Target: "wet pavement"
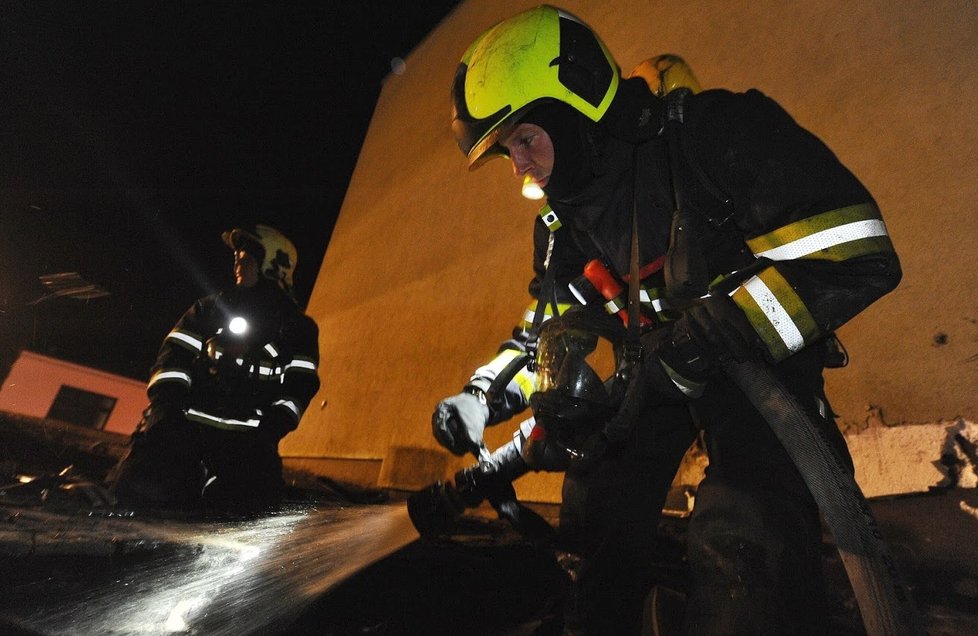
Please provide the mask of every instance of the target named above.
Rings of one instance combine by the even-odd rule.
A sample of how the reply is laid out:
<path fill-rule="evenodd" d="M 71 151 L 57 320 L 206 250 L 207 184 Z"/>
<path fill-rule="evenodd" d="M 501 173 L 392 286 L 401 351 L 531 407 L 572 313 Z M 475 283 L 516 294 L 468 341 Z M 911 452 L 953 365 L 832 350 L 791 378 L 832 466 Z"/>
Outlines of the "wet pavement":
<path fill-rule="evenodd" d="M 486 510 L 464 518 L 451 536 L 421 541 L 407 517 L 404 492 L 365 490 L 310 476 L 295 476 L 288 503 L 276 512 L 261 514 L 123 510 L 100 502 L 97 488 L 85 488 L 84 472 L 95 475 L 112 464 L 111 451 L 87 463 L 83 454 L 38 450 L 36 439 L 21 449 L 55 467 L 70 456 L 76 471 L 61 479 L 52 473 L 19 489 L 13 471 L 0 477 L 0 635 L 130 635 L 144 634 L 267 635 L 522 635 L 559 633 L 559 609 L 567 583 L 550 550 L 534 546 Z M 978 633 L 978 490 L 957 488 L 869 501 L 931 636 L 964 636 Z M 662 607 L 680 608 L 685 586 L 684 541 L 687 519 L 667 516 L 660 527 L 660 550 L 654 562 Z M 853 595 L 831 537 L 825 537 L 824 560 L 831 593 L 833 636 L 863 634 Z M 555 506 L 533 506 L 536 511 L 555 525 Z M 5 467 L 19 446 L 2 443 Z M 654 631 L 651 619 L 646 633 L 671 634 L 669 630 Z M 667 625 L 671 612 L 661 613 Z"/>
<path fill-rule="evenodd" d="M 565 579 L 550 553 L 525 541 L 505 523 L 480 516 L 467 517 L 452 536 L 419 541 L 397 492 L 385 504 L 352 504 L 330 496 L 294 501 L 275 514 L 239 517 L 211 514 L 118 516 L 104 512 L 9 505 L 0 506 L 0 564 L 4 573 L 0 601 L 0 632 L 7 634 L 317 634 L 321 635 L 406 634 L 522 635 L 556 633 Z M 950 490 L 870 502 L 931 635 L 961 636 L 978 633 L 978 490 Z M 682 554 L 685 519 L 667 518 L 661 528 L 663 546 L 656 564 L 660 584 L 680 600 L 686 580 Z M 832 591 L 834 632 L 840 635 L 863 633 L 842 566 L 829 540 L 825 545 L 825 563 Z M 542 506 L 544 517 L 556 511 Z"/>

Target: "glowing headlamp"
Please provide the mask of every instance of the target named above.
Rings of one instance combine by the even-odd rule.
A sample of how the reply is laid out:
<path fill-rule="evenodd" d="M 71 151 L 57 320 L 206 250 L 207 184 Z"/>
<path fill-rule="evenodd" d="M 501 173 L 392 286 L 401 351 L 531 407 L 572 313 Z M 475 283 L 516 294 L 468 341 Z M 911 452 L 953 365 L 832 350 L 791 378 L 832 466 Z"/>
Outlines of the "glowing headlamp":
<path fill-rule="evenodd" d="M 531 175 L 527 174 L 524 179 L 521 191 L 522 196 L 530 200 L 539 200 L 544 198 L 545 194 L 541 186 L 533 179 Z"/>
<path fill-rule="evenodd" d="M 228 324 L 228 328 L 231 333 L 237 335 L 241 335 L 247 332 L 249 325 L 246 319 L 239 316 L 237 316 L 232 318 Z"/>

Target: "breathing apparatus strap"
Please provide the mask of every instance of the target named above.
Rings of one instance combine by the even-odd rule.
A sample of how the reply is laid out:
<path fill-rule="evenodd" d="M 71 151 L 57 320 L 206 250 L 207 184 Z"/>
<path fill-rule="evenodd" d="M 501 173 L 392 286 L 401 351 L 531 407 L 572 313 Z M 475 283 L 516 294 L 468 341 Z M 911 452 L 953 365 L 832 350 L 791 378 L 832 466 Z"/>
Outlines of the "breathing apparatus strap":
<path fill-rule="evenodd" d="M 547 305 L 552 305 L 555 318 L 559 313 L 555 290 L 555 268 L 552 262 L 554 243 L 554 231 L 552 230 L 548 238 L 548 246 L 544 264 L 545 274 L 540 289 L 530 329 L 530 337 L 527 344 L 527 352 L 530 356 L 528 367 L 531 372 L 535 363 L 536 346 L 539 338 L 539 330 L 542 323 Z"/>
<path fill-rule="evenodd" d="M 638 163 L 637 159 L 638 151 L 637 145 L 633 152 L 633 195 L 631 239 L 627 304 L 628 319 L 626 329 L 624 354 L 626 362 L 630 364 L 640 362 L 642 355 L 642 347 L 640 337 L 640 262 L 638 220 Z"/>
<path fill-rule="evenodd" d="M 684 123 L 684 103 L 691 91 L 685 87 L 670 92 L 666 98 L 666 117 L 665 128 L 674 198 L 674 208 L 670 238 L 663 270 L 667 291 L 672 298 L 682 301 L 691 301 L 699 298 L 707 292 L 709 280 L 704 256 L 701 247 L 697 242 L 701 220 L 693 213 L 688 212 L 684 203 L 680 177 L 680 164 L 682 144 L 681 134 Z"/>
<path fill-rule="evenodd" d="M 486 397 L 488 404 L 493 405 L 498 395 L 503 391 L 520 370 L 525 367 L 531 372 L 535 370 L 536 352 L 539 336 L 539 329 L 545 315 L 546 307 L 551 304 L 555 316 L 559 314 L 558 303 L 556 298 L 555 281 L 555 268 L 552 263 L 552 258 L 554 242 L 554 233 L 559 225 L 552 228 L 548 240 L 547 254 L 544 263 L 545 273 L 539 292 L 526 346 L 526 351 L 515 357 L 497 374 L 486 391 Z"/>

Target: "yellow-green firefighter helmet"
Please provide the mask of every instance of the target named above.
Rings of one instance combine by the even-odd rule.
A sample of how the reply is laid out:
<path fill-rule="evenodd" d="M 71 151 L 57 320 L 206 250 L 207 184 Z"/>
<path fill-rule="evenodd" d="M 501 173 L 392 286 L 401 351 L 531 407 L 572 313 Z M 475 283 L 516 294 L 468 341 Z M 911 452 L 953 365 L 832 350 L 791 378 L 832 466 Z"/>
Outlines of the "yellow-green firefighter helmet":
<path fill-rule="evenodd" d="M 222 239 L 231 249 L 247 251 L 259 261 L 260 275 L 274 281 L 285 291 L 291 291 L 293 284 L 293 274 L 298 258 L 297 251 L 294 245 L 286 236 L 276 229 L 266 225 L 256 225 L 252 228 L 235 228 L 222 234 Z"/>
<path fill-rule="evenodd" d="M 604 44 L 588 26 L 569 13 L 548 5 L 542 5 L 500 22 L 481 35 L 464 54 L 457 70 L 452 92 L 453 105 L 452 128 L 460 148 L 468 157 L 471 169 L 490 157 L 505 153 L 496 141 L 523 117 L 527 111 L 541 102 L 554 101 L 567 104 L 593 121 L 599 121 L 607 111 L 618 89 L 620 74 L 619 68 Z"/>

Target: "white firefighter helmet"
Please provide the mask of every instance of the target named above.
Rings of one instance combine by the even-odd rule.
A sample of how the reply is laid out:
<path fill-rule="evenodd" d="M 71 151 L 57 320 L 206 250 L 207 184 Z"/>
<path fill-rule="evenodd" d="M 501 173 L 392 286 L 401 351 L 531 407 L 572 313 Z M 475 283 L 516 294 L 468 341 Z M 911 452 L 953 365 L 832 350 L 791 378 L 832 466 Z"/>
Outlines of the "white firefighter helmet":
<path fill-rule="evenodd" d="M 298 256 L 295 246 L 286 236 L 276 229 L 266 225 L 256 225 L 251 228 L 236 228 L 223 233 L 222 238 L 225 243 L 234 250 L 244 250 L 253 256 L 258 262 L 261 276 L 273 280 L 285 291 L 291 292 L 293 284 L 293 275 Z"/>

